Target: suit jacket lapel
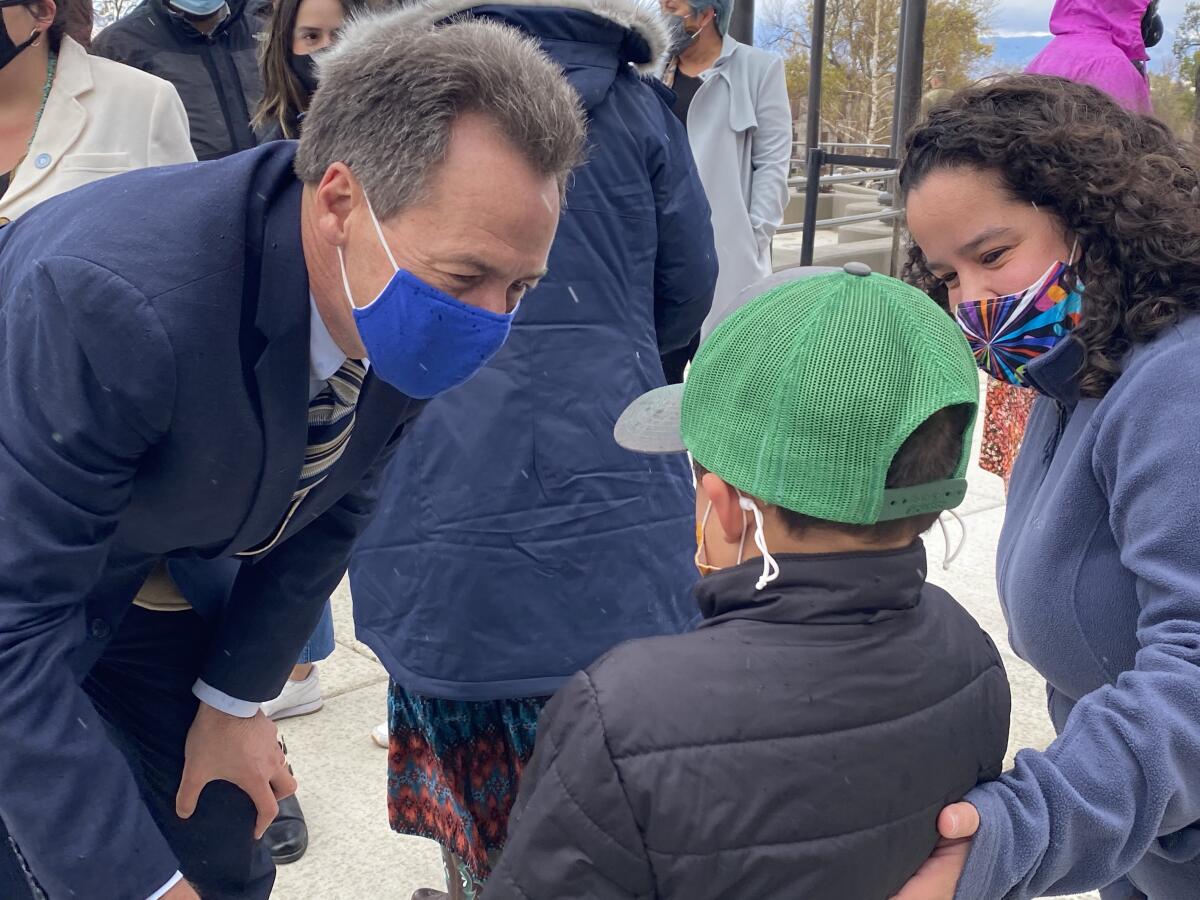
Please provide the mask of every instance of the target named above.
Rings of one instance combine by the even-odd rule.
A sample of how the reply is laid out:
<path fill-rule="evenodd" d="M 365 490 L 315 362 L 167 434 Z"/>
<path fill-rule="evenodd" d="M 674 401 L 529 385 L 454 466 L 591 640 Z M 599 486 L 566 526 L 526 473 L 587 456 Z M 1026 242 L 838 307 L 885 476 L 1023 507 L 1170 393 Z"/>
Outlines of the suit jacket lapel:
<path fill-rule="evenodd" d="M 300 201 L 303 188 L 292 173 L 292 154 L 281 154 L 282 170 L 264 172 L 265 177 L 248 210 L 247 240 L 261 239 L 260 246 L 247 248 L 245 308 L 253 314 L 253 323 L 244 322 L 243 359 L 255 358 L 247 343 L 262 348 L 252 368 L 263 432 L 263 459 L 254 501 L 226 552 L 236 552 L 252 547 L 269 537 L 286 512 L 298 480 L 307 443 L 307 416 L 309 377 L 309 288 L 300 235 Z"/>

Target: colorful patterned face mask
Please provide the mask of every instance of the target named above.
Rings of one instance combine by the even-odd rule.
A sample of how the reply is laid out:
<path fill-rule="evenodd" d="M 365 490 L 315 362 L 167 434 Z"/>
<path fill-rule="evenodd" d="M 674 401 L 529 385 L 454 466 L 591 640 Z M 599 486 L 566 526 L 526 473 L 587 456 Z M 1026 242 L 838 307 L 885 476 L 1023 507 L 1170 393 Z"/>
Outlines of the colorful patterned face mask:
<path fill-rule="evenodd" d="M 963 302 L 955 308 L 955 318 L 965 335 L 980 369 L 996 379 L 1027 388 L 1023 373 L 1029 362 L 1052 349 L 1079 323 L 1084 285 L 1076 278 L 1076 287 L 1069 291 L 1062 287 L 1063 277 L 1071 267 L 1071 263 L 1057 262 L 1028 289 L 1008 296 Z"/>

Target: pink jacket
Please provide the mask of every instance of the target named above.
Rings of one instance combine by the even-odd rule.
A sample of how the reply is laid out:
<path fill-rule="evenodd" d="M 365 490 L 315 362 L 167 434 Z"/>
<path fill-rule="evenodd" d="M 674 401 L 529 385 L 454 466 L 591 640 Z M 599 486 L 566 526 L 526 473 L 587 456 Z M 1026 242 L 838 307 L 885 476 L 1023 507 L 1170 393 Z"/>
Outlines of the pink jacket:
<path fill-rule="evenodd" d="M 1050 19 L 1050 28 L 1055 37 L 1027 68 L 1028 73 L 1056 75 L 1078 82 L 1090 84 L 1107 93 L 1129 110 L 1145 114 L 1152 112 L 1148 82 L 1132 63 L 1148 59 L 1141 32 L 1141 21 L 1150 0 L 1056 0 Z"/>

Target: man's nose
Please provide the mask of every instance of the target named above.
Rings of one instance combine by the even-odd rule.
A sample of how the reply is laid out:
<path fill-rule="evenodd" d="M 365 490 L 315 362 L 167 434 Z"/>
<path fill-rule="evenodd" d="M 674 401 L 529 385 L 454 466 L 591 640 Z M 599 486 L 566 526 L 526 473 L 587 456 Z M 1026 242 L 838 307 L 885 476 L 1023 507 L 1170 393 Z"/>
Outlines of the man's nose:
<path fill-rule="evenodd" d="M 508 291 L 502 287 L 489 287 L 468 293 L 459 299 L 464 302 L 493 313 L 504 314 L 511 312 Z"/>

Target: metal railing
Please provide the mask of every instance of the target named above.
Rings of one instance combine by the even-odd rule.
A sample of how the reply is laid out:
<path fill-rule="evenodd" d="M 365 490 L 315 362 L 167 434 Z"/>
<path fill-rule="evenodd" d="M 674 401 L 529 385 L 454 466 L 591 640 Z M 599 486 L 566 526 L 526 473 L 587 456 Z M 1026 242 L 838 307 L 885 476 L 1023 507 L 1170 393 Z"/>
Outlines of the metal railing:
<path fill-rule="evenodd" d="M 816 228 L 866 221 L 898 218 L 899 210 L 887 210 L 880 212 L 841 217 L 837 219 L 817 220 L 817 213 L 820 191 L 805 191 L 804 219 L 799 229 L 791 225 L 790 230 L 803 230 L 800 265 L 812 266 L 815 243 Z M 871 173 L 875 178 L 883 177 L 879 171 L 895 173 L 899 166 L 899 160 L 888 157 L 869 157 L 829 153 L 817 146 L 809 152 L 806 183 L 826 184 L 820 173 L 823 165 L 849 166 L 877 171 Z"/>
<path fill-rule="evenodd" d="M 819 180 L 819 185 L 823 186 L 829 184 L 852 183 L 877 179 L 881 180 L 894 177 L 898 174 L 898 168 L 881 171 L 874 171 L 854 172 L 837 175 L 822 175 Z M 788 179 L 789 186 L 800 186 L 807 187 L 808 175 L 792 177 Z"/>
<path fill-rule="evenodd" d="M 891 148 L 890 144 L 866 143 L 838 142 L 825 141 L 820 143 L 821 149 L 846 149 L 850 148 L 859 149 L 876 149 L 890 152 Z M 797 139 L 792 142 L 794 147 L 803 147 L 807 150 L 806 141 Z"/>
<path fill-rule="evenodd" d="M 885 209 L 875 212 L 856 214 L 814 221 L 815 229 L 835 227 L 865 222 L 890 222 L 900 217 L 901 210 Z M 783 225 L 776 229 L 776 234 L 785 234 L 799 232 L 805 230 L 805 222 Z M 811 265 L 811 258 L 804 264 L 802 256 L 802 264 Z"/>

